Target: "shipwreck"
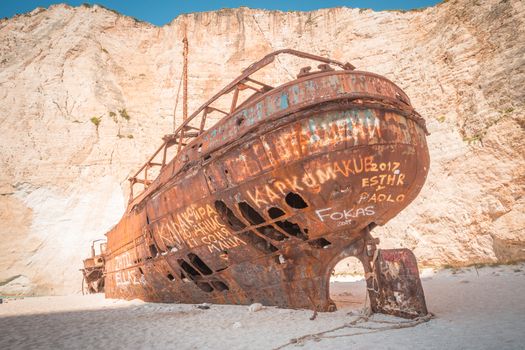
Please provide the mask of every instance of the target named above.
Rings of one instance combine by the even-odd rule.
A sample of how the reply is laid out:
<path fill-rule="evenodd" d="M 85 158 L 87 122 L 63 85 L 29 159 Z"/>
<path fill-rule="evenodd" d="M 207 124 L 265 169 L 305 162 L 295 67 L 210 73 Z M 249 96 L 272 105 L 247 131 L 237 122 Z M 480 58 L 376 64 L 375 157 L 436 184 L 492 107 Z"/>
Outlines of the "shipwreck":
<path fill-rule="evenodd" d="M 107 241 L 100 253 L 86 260 L 85 278 L 91 292 L 103 289 L 107 297 L 142 300 L 156 302 L 243 304 L 259 303 L 290 308 L 306 308 L 322 311 L 336 310 L 329 294 L 330 273 L 339 261 L 350 256 L 358 257 L 364 268 L 371 310 L 410 318 L 428 314 L 415 257 L 409 249 L 378 249 L 378 240 L 370 235 L 374 227 L 385 224 L 414 200 L 424 184 L 429 168 L 425 121 L 413 108 L 407 95 L 391 81 L 379 75 L 357 70 L 353 65 L 293 50 L 287 49 L 271 53 L 244 70 L 242 74 L 187 117 L 186 82 L 184 78 L 184 119 L 173 133 L 165 136 L 162 144 L 130 180 L 131 192 L 128 207 L 120 222 L 106 234 Z M 318 68 L 304 67 L 298 72 L 297 78 L 275 88 L 254 78 L 255 73 L 286 53 L 316 63 Z M 229 109 L 219 108 L 214 103 L 225 96 L 230 99 Z M 223 116 L 213 125 L 209 125 L 211 114 Z M 248 98 L 239 98 L 248 91 Z"/>

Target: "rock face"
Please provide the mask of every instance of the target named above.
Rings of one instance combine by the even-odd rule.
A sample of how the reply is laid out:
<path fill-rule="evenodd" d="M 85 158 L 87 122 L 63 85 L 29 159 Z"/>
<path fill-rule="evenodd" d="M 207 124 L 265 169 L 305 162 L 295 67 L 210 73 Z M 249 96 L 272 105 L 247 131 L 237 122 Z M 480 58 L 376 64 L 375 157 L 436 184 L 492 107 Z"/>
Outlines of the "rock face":
<path fill-rule="evenodd" d="M 518 0 L 450 1 L 422 11 L 387 12 L 342 8 L 290 13 L 242 8 L 181 16 L 160 28 L 99 7 L 71 7 L 59 5 L 0 21 L 0 249 L 0 294 L 60 294 L 78 292 L 81 287 L 80 260 L 88 255 L 90 240 L 100 237 L 121 218 L 128 198 L 127 179 L 161 143 L 161 136 L 172 131 L 174 107 L 181 75 L 183 31 L 187 31 L 190 45 L 189 68 L 190 112 L 239 74 L 241 69 L 268 53 L 281 48 L 292 48 L 350 62 L 360 69 L 384 75 L 404 89 L 419 112 L 428 120 L 431 167 L 428 181 L 418 199 L 390 223 L 373 231 L 385 247 L 407 247 L 414 251 L 422 266 L 459 265 L 483 262 L 506 262 L 525 258 L 525 2 Z M 295 76 L 300 68 L 295 60 L 280 57 L 261 78 L 273 85 Z M 175 115 L 181 117 L 181 102 Z"/>

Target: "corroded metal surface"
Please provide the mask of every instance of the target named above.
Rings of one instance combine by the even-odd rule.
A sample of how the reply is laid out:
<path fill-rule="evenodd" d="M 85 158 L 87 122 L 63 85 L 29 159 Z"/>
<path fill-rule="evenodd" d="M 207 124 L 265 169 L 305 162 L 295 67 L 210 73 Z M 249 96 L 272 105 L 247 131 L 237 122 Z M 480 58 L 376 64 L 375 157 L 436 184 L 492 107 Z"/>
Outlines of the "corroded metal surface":
<path fill-rule="evenodd" d="M 105 280 L 104 271 L 105 266 L 104 259 L 106 244 L 105 242 L 99 242 L 102 240 L 97 240 L 92 242 L 91 251 L 91 257 L 83 260 L 83 264 L 84 268 L 81 271 L 83 275 L 82 288 L 82 293 L 98 293 L 104 291 L 104 284 Z M 98 243 L 98 255 L 96 252 L 95 243 Z"/>
<path fill-rule="evenodd" d="M 132 196 L 126 215 L 108 234 L 108 246 L 105 256 L 106 296 L 162 302 L 205 302 L 243 304 L 255 302 L 286 307 L 332 310 L 334 305 L 329 296 L 329 276 L 336 263 L 346 256 L 358 256 L 369 273 L 376 272 L 370 259 L 370 247 L 376 248 L 369 232 L 372 227 L 385 224 L 411 202 L 419 192 L 426 178 L 429 162 L 424 121 L 413 109 L 405 92 L 385 78 L 371 73 L 352 70 L 353 66 L 325 59 L 317 72 L 302 68 L 299 78 L 277 88 L 260 83 L 253 96 L 238 104 L 235 91 L 242 85 L 253 82 L 249 75 L 270 61 L 267 56 L 221 92 L 234 94 L 231 111 L 216 125 L 205 129 L 207 112 L 215 108 L 208 102 L 172 135 L 140 171 L 145 171 L 145 177 L 133 176 L 131 185 L 144 184 L 144 192 Z M 147 170 L 157 164 L 161 167 L 160 175 L 154 180 L 147 180 Z M 174 145 L 178 152 L 170 163 L 166 158 L 166 149 Z M 192 127 L 189 122 L 200 113 L 200 127 Z M 154 157 L 164 151 L 163 161 L 155 162 Z"/>
<path fill-rule="evenodd" d="M 409 249 L 390 249 L 388 250 L 379 250 L 374 266 L 376 272 L 369 284 L 369 291 L 371 298 L 371 307 L 374 312 L 379 312 L 409 318 L 413 318 L 423 316 L 428 313 L 415 256 Z"/>

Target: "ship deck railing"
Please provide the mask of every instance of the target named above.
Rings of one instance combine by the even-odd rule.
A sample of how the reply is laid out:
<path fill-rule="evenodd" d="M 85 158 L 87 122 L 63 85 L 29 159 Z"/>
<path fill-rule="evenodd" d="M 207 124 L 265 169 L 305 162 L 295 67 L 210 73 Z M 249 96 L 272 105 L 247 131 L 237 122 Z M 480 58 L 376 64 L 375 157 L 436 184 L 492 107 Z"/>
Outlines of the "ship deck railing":
<path fill-rule="evenodd" d="M 291 49 L 284 49 L 270 53 L 244 70 L 241 75 L 234 80 L 202 105 L 176 128 L 172 134 L 168 134 L 163 137 L 163 142 L 152 155 L 139 169 L 135 174 L 129 177 L 130 185 L 130 203 L 148 188 L 164 167 L 180 155 L 181 151 L 196 138 L 206 132 L 206 123 L 210 120 L 209 116 L 213 113 L 222 115 L 222 119 L 227 118 L 235 111 L 250 99 L 263 94 L 275 88 L 252 78 L 254 74 L 274 61 L 275 57 L 282 54 L 287 54 L 323 63 L 317 67 L 322 71 L 335 70 L 330 66 L 335 66 L 345 70 L 352 70 L 356 68 L 349 63 L 344 63 L 319 56 Z M 221 98 L 230 94 L 231 101 L 229 110 L 224 110 L 211 105 Z M 241 101 L 239 99 L 240 92 L 247 89 L 254 90 L 253 94 Z M 300 77 L 311 74 L 310 67 L 303 67 L 297 77 Z M 135 185 L 143 185 L 142 191 L 135 193 Z"/>

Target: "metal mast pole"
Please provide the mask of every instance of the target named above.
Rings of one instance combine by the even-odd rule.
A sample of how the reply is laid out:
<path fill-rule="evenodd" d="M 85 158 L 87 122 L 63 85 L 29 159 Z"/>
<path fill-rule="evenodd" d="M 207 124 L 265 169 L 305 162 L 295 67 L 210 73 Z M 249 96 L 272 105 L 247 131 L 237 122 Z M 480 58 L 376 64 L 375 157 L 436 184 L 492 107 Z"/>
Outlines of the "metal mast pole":
<path fill-rule="evenodd" d="M 188 94 L 187 96 L 188 90 L 188 54 L 188 42 L 186 34 L 186 29 L 185 29 L 184 33 L 183 46 L 184 44 L 183 51 L 183 118 L 184 122 L 187 119 L 188 115 Z"/>

